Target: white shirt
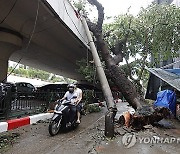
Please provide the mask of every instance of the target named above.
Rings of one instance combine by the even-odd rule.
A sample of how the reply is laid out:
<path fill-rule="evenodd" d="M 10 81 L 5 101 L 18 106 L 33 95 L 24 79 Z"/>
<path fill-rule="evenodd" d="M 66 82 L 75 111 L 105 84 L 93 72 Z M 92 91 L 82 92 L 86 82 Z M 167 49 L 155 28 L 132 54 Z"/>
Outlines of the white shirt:
<path fill-rule="evenodd" d="M 76 88 L 75 91 L 77 93 L 77 97 L 79 101 L 81 98 L 82 90 L 80 88 Z"/>
<path fill-rule="evenodd" d="M 70 101 L 72 99 L 76 99 L 78 96 L 76 92 L 75 91 L 72 93 L 71 93 L 68 91 L 67 91 L 64 96 L 64 98 L 65 96 L 67 100 Z M 77 97 L 75 98 L 72 97 Z"/>

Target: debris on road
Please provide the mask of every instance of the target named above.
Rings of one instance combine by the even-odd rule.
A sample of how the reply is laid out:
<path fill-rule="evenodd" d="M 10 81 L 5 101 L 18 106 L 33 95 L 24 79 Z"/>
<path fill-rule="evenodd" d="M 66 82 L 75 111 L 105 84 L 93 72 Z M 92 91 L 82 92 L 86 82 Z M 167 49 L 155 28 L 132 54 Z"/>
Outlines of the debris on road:
<path fill-rule="evenodd" d="M 0 154 L 2 152 L 10 146 L 12 146 L 16 141 L 16 139 L 18 139 L 20 135 L 19 133 L 11 133 L 7 134 L 4 134 L 0 135 Z"/>
<path fill-rule="evenodd" d="M 144 129 L 144 126 L 149 125 L 154 125 L 160 121 L 164 118 L 167 118 L 171 116 L 169 109 L 162 107 L 163 108 L 158 107 L 154 109 L 150 107 L 146 106 L 137 111 L 133 114 L 130 114 L 130 112 L 124 112 L 124 114 L 119 117 L 119 121 L 118 121 L 121 126 L 125 125 L 127 127 L 132 127 L 134 129 L 139 130 Z"/>

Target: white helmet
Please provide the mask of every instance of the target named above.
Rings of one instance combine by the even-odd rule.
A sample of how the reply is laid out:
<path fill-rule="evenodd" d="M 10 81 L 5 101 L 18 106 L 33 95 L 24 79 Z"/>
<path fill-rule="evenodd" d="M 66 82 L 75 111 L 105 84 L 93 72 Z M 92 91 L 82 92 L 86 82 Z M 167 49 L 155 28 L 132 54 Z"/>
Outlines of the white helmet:
<path fill-rule="evenodd" d="M 74 92 L 75 86 L 74 84 L 69 84 L 67 87 L 69 92 L 72 93 Z"/>

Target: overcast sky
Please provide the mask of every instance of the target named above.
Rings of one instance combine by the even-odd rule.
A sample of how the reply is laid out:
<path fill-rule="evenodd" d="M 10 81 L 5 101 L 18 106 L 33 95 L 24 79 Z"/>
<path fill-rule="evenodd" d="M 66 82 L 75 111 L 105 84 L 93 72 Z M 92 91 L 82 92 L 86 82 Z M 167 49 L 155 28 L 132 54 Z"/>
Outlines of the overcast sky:
<path fill-rule="evenodd" d="M 146 8 L 148 5 L 149 3 L 150 5 L 153 0 L 98 0 L 104 7 L 105 8 L 104 13 L 105 11 L 105 16 L 115 16 L 123 13 L 124 14 L 125 14 L 130 6 L 131 6 L 130 11 L 131 14 L 136 15 L 137 15 L 141 7 L 142 7 Z"/>

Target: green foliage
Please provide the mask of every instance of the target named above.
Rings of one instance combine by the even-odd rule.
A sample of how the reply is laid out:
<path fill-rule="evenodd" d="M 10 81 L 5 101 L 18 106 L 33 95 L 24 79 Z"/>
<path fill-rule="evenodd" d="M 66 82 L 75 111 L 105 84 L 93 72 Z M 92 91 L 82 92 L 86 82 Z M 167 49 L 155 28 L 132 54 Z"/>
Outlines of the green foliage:
<path fill-rule="evenodd" d="M 145 66 L 150 67 L 155 67 L 161 62 L 168 59 L 178 57 L 179 55 L 178 53 L 180 49 L 180 39 L 179 35 L 180 31 L 180 9 L 172 5 L 157 5 L 152 4 L 148 8 L 144 9 L 142 8 L 138 16 L 134 16 L 127 13 L 127 14 L 117 16 L 112 23 L 104 24 L 103 27 L 104 38 L 108 45 L 111 50 L 115 49 L 115 44 L 120 41 L 122 42 L 127 36 L 127 41 L 125 45 L 122 46 L 124 59 L 127 62 L 120 65 L 125 71 L 127 76 L 135 83 L 138 83 L 138 86 L 142 85 L 146 87 L 148 77 L 148 73 L 145 69 Z M 91 64 L 86 65 L 86 59 L 79 62 L 80 67 L 79 72 L 85 76 L 88 81 L 92 82 L 94 71 Z M 155 61 L 152 64 L 151 58 Z"/>
<path fill-rule="evenodd" d="M 51 83 L 52 81 L 53 83 L 63 81 L 63 79 L 55 75 L 53 75 L 51 79 Z"/>
<path fill-rule="evenodd" d="M 179 38 L 180 32 L 180 8 L 177 7 L 173 5 L 151 5 L 146 9 L 142 9 L 141 12 L 138 17 L 139 22 L 138 27 L 143 31 L 147 33 L 148 41 L 148 47 L 155 58 L 158 59 L 160 54 L 162 60 L 167 60 L 169 57 L 174 58 L 172 57 L 177 57 L 179 56 L 177 52 L 180 48 L 180 36 Z"/>
<path fill-rule="evenodd" d="M 9 67 L 8 70 L 9 73 L 10 71 L 11 73 L 12 69 L 14 74 L 24 77 L 31 78 L 36 78 L 46 81 L 48 80 L 48 81 L 53 82 L 58 82 L 63 81 L 63 79 L 54 75 L 52 77 L 49 81 L 50 76 L 50 73 L 49 73 L 45 71 L 40 70 L 32 68 L 25 69 L 21 67 L 20 68 L 16 68 L 17 69 L 13 70 L 15 68 L 12 67 Z"/>
<path fill-rule="evenodd" d="M 100 109 L 99 105 L 91 104 L 92 105 L 87 105 L 86 108 L 86 112 L 92 113 L 95 112 L 100 112 L 101 111 L 101 107 Z"/>
<path fill-rule="evenodd" d="M 64 81 L 68 84 L 76 82 L 77 81 L 66 77 L 63 77 L 63 81 Z"/>
<path fill-rule="evenodd" d="M 83 92 L 83 101 L 86 105 L 92 103 L 93 103 L 93 101 L 94 97 L 92 96 L 94 96 L 93 91 L 94 90 L 87 90 Z"/>
<path fill-rule="evenodd" d="M 144 68 L 145 66 L 150 67 L 156 66 L 160 62 L 164 60 L 168 60 L 170 58 L 174 58 L 179 56 L 178 52 L 180 49 L 180 36 L 179 38 L 180 32 L 180 9 L 172 5 L 151 5 L 146 9 L 142 9 L 139 15 L 135 17 L 129 14 L 122 15 L 116 16 L 114 22 L 104 25 L 103 28 L 106 42 L 107 42 L 110 49 L 114 48 L 116 43 L 121 40 L 121 41 L 127 37 L 127 41 L 123 48 L 123 52 L 124 58 L 128 63 L 121 66 L 125 71 L 127 75 L 132 79 L 132 75 L 135 81 L 141 80 L 143 85 L 146 85 L 148 74 Z M 151 63 L 150 57 L 154 57 L 154 64 Z"/>
<path fill-rule="evenodd" d="M 31 68 L 25 71 L 29 72 L 28 73 L 28 77 L 33 78 L 38 78 L 44 80 L 48 80 L 48 79 L 50 75 L 50 73 L 40 70 Z"/>
<path fill-rule="evenodd" d="M 83 59 L 79 61 L 78 60 L 77 64 L 79 67 L 78 72 L 85 76 L 85 79 L 90 82 L 93 82 L 94 80 L 95 72 L 96 74 L 95 68 L 93 64 L 89 62 L 86 61 L 88 60 Z"/>
<path fill-rule="evenodd" d="M 170 57 L 176 57 L 178 56 L 177 52 L 180 48 L 179 29 L 180 25 L 179 20 L 180 22 L 180 9 L 172 5 L 151 5 L 146 9 L 142 9 L 139 15 L 136 17 L 127 14 L 123 15 L 120 15 L 116 17 L 114 22 L 109 24 L 104 25 L 104 33 L 110 32 L 111 35 L 105 38 L 108 43 L 110 48 L 112 48 L 118 40 L 123 40 L 128 34 L 128 40 L 126 44 L 126 48 L 124 48 L 124 53 L 127 58 L 137 56 L 137 54 L 142 57 L 148 54 L 152 54 L 155 58 L 156 62 L 158 62 L 159 54 L 161 54 L 161 59 L 166 60 Z"/>
<path fill-rule="evenodd" d="M 78 11 L 83 10 L 81 11 L 85 11 L 85 5 L 86 5 L 85 1 L 81 0 L 77 0 L 79 1 L 73 3 L 74 7 L 78 9 Z"/>

